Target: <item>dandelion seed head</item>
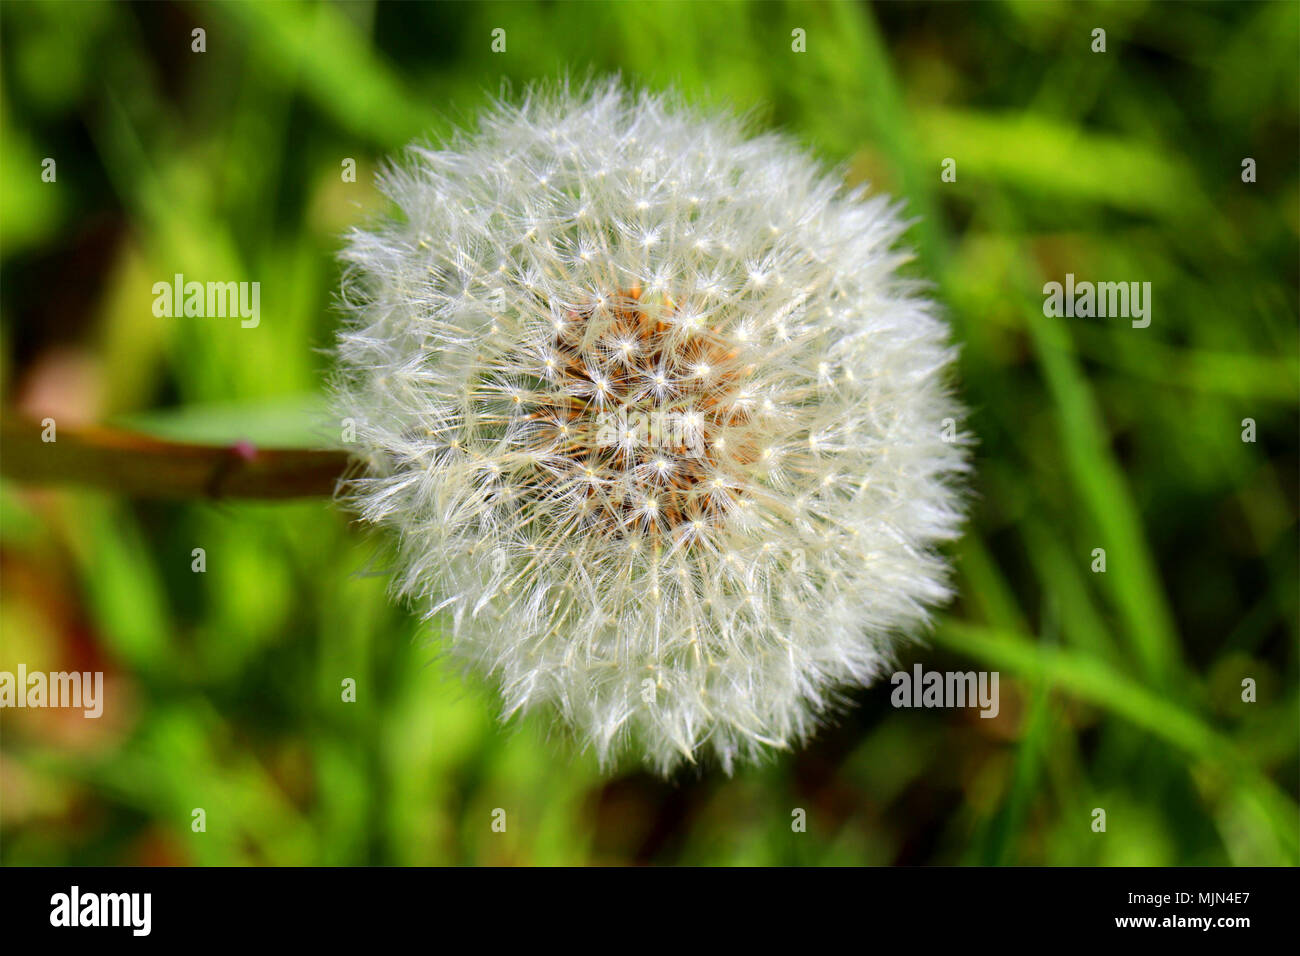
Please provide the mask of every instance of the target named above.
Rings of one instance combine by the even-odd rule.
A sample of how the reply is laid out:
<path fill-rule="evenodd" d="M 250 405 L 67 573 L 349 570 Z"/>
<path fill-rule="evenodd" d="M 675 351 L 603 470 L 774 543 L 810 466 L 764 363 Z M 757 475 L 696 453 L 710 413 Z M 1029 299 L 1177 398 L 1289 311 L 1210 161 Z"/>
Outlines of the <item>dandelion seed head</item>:
<path fill-rule="evenodd" d="M 896 272 L 903 222 L 887 200 L 853 194 L 785 138 L 748 135 L 742 122 L 611 84 L 533 90 L 518 105 L 498 104 L 440 149 L 417 145 L 379 177 L 396 214 L 347 238 L 342 304 L 350 317 L 338 340 L 337 409 L 357 423 L 358 451 L 370 466 L 345 492 L 364 520 L 393 529 L 399 554 L 393 587 L 431 614 L 447 614 L 452 651 L 498 682 L 507 714 L 536 710 L 556 715 L 607 764 L 629 752 L 661 772 L 710 756 L 726 767 L 805 740 L 851 688 L 869 684 L 885 669 L 896 641 L 926 624 L 928 608 L 948 598 L 948 570 L 936 547 L 959 531 L 964 448 L 943 440 L 943 419 L 962 417 L 946 381 L 953 350 L 933 304 Z"/>

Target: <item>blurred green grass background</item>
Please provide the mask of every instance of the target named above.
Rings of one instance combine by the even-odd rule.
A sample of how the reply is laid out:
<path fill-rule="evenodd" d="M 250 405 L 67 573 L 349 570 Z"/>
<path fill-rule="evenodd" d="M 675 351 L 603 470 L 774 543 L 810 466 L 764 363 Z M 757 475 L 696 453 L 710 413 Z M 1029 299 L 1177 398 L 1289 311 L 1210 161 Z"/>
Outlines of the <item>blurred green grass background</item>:
<path fill-rule="evenodd" d="M 979 443 L 971 530 L 954 551 L 961 597 L 902 665 L 1001 671 L 1002 712 L 891 709 L 887 684 L 856 694 L 857 705 L 803 749 L 727 779 L 714 769 L 662 783 L 630 766 L 607 778 L 537 717 L 498 727 L 492 691 L 439 659 L 435 636 L 386 599 L 381 553 L 332 505 L 167 504 L 0 484 L 0 670 L 105 670 L 109 704 L 98 722 L 55 710 L 5 710 L 0 725 L 0 862 L 7 864 L 557 864 L 590 863 L 1296 864 L 1300 734 L 1297 688 L 1298 172 L 1300 5 L 1293 3 L 638 3 L 248 4 L 4 3 L 0 10 L 0 360 L 5 404 L 64 422 L 113 421 L 192 440 L 320 443 L 332 435 L 320 412 L 340 232 L 381 208 L 370 179 L 383 158 L 412 139 L 469 122 L 488 96 L 539 79 L 609 73 L 751 115 L 909 204 L 917 275 L 933 280 L 962 346 L 961 385 Z M 188 278 L 261 282 L 262 323 L 153 317 L 151 285 L 181 272 Z M 1041 287 L 1064 276 L 1153 283 L 1152 323 L 1043 317 Z M 357 680 L 357 703 L 340 702 L 342 679 Z M 1241 182 L 1242 158 L 1257 160 L 1258 182 Z M 1093 548 L 1107 550 L 1107 573 L 1091 572 Z M 190 571 L 194 547 L 206 549 L 207 573 Z M 1094 28 L 1107 30 L 1107 53 L 1090 51 Z M 57 160 L 57 182 L 41 182 L 43 158 Z M 793 809 L 807 810 L 807 833 L 791 832 Z M 957 182 L 939 179 L 945 157 L 957 160 Z M 344 157 L 357 160 L 357 183 L 341 179 Z M 191 52 L 193 28 L 206 30 L 206 53 Z M 1258 682 L 1257 702 L 1240 699 L 1245 677 Z M 506 833 L 490 829 L 494 808 L 507 810 Z M 791 52 L 793 29 L 806 30 L 806 53 Z M 491 52 L 493 29 L 506 30 L 506 52 Z M 1257 422 L 1257 442 L 1241 441 L 1244 418 Z M 1106 833 L 1092 831 L 1094 807 L 1107 811 Z M 192 831 L 192 809 L 206 810 L 206 832 Z"/>

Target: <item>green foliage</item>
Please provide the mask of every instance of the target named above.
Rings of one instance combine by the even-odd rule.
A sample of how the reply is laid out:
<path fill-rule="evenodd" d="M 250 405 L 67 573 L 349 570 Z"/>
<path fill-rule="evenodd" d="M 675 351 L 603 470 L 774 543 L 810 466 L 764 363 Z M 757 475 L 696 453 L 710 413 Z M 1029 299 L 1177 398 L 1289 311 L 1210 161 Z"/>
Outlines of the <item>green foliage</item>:
<path fill-rule="evenodd" d="M 629 768 L 608 779 L 539 717 L 498 725 L 492 689 L 462 675 L 439 654 L 438 629 L 386 600 L 383 551 L 326 501 L 276 505 L 168 505 L 0 485 L 0 670 L 104 669 L 111 704 L 98 722 L 43 711 L 3 712 L 2 863 L 799 863 L 1294 864 L 1298 862 L 1297 513 L 1297 58 L 1300 6 L 1285 3 L 1115 4 L 602 3 L 320 4 L 238 2 L 205 4 L 7 3 L 0 10 L 0 166 L 3 170 L 0 353 L 6 404 L 198 440 L 334 445 L 338 429 L 321 411 L 340 233 L 382 206 L 370 178 L 395 148 L 468 122 L 485 98 L 539 79 L 609 73 L 745 112 L 904 200 L 914 216 L 915 274 L 934 283 L 962 347 L 961 386 L 978 440 L 970 532 L 955 548 L 960 596 L 925 645 L 904 649 L 899 666 L 1000 671 L 1002 713 L 891 709 L 887 683 L 855 696 L 855 706 L 806 748 L 727 779 L 713 768 L 664 784 Z M 1065 276 L 1153 283 L 1152 323 L 1044 317 L 1042 285 Z M 262 283 L 262 323 L 154 317 L 151 286 L 173 277 Z M 57 183 L 40 181 L 42 158 L 57 159 Z M 1095 26 L 1107 29 L 1107 53 L 1089 50 Z M 1242 158 L 1257 160 L 1258 182 L 1241 182 Z M 1107 809 L 1107 833 L 1090 830 L 1095 807 Z M 807 53 L 791 52 L 792 29 L 806 30 Z M 193 28 L 206 29 L 206 53 L 191 52 Z M 807 810 L 807 833 L 791 832 L 794 809 Z M 1092 549 L 1106 549 L 1106 573 L 1092 572 Z M 357 183 L 341 179 L 344 157 L 356 159 Z M 939 178 L 946 156 L 957 160 L 956 182 Z M 205 548 L 207 571 L 191 571 L 193 548 Z M 496 27 L 506 29 L 507 52 L 490 51 Z M 1245 677 L 1257 681 L 1257 702 L 1241 701 Z M 1241 441 L 1244 418 L 1256 421 L 1257 442 Z M 491 830 L 494 809 L 506 810 L 506 833 Z M 342 702 L 343 680 L 356 681 L 356 703 Z M 193 809 L 206 810 L 206 832 L 191 829 Z"/>

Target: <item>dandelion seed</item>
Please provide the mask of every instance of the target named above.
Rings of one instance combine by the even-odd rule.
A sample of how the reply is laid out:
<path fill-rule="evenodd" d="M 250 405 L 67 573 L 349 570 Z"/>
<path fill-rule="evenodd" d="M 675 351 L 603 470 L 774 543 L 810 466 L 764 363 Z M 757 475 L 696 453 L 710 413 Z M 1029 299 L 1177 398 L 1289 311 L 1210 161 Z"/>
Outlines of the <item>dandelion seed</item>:
<path fill-rule="evenodd" d="M 611 83 L 581 90 L 532 90 L 521 106 L 497 105 L 442 150 L 414 149 L 380 178 L 399 215 L 349 237 L 344 296 L 350 320 L 338 340 L 337 408 L 354 421 L 369 469 L 346 492 L 362 516 L 397 532 L 396 590 L 431 613 L 447 613 L 453 651 L 499 683 L 505 713 L 536 710 L 556 715 L 607 764 L 630 752 L 663 773 L 710 755 L 726 768 L 806 739 L 849 689 L 869 684 L 885 670 L 895 642 L 926 624 L 926 607 L 947 598 L 947 566 L 935 547 L 959 532 L 964 447 L 941 439 L 944 418 L 962 418 L 945 380 L 953 355 L 934 305 L 895 272 L 903 223 L 888 200 L 851 193 L 783 137 L 747 135 L 739 122 Z M 611 417 L 658 425 L 602 438 Z M 655 673 L 656 694 L 642 695 L 645 673 Z"/>

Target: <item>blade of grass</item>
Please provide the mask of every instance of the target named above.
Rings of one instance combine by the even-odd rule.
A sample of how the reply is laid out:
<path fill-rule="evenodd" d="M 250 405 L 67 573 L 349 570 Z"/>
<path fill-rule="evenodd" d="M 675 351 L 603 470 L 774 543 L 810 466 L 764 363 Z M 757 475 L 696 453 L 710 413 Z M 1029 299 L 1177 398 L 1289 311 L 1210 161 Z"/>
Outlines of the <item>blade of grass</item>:
<path fill-rule="evenodd" d="M 1048 680 L 1067 693 L 1101 707 L 1174 746 L 1188 755 L 1215 767 L 1224 782 L 1239 787 L 1261 813 L 1265 815 L 1288 856 L 1294 861 L 1300 848 L 1300 807 L 1253 763 L 1242 758 L 1232 741 L 1205 724 L 1199 717 L 1095 659 L 1078 652 L 1044 646 L 1025 636 L 946 618 L 936 630 L 933 640 L 952 650 L 1019 674 L 1030 680 Z"/>

